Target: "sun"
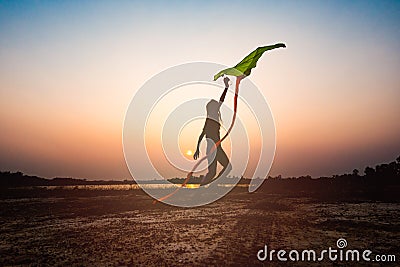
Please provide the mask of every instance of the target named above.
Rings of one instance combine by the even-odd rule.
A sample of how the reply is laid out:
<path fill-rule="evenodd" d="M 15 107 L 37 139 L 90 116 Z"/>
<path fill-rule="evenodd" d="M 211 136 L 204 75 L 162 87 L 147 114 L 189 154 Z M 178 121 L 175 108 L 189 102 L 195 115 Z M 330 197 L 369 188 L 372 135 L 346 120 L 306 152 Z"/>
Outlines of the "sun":
<path fill-rule="evenodd" d="M 187 150 L 186 153 L 187 156 L 192 156 L 193 155 L 193 151 L 191 150 Z"/>

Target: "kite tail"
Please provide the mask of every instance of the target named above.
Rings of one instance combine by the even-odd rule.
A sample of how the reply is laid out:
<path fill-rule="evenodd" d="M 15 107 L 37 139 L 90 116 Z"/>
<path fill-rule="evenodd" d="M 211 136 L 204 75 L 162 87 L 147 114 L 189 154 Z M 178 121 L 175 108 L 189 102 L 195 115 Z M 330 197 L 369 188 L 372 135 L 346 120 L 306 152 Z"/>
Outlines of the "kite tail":
<path fill-rule="evenodd" d="M 230 133 L 233 128 L 236 119 L 237 109 L 237 103 L 240 81 L 246 76 L 238 76 L 236 80 L 235 90 L 234 103 L 234 112 L 231 124 L 228 130 L 224 136 L 220 140 L 216 142 L 212 149 L 193 166 L 192 170 L 188 173 L 186 178 L 180 187 L 176 188 L 174 191 L 167 195 L 158 199 L 153 201 L 153 205 L 159 201 L 160 202 L 167 199 L 173 195 L 181 189 L 179 188 L 185 187 L 185 186 L 194 172 L 201 163 L 211 154 L 217 149 L 217 147 L 221 145 L 222 141 L 224 141 Z"/>

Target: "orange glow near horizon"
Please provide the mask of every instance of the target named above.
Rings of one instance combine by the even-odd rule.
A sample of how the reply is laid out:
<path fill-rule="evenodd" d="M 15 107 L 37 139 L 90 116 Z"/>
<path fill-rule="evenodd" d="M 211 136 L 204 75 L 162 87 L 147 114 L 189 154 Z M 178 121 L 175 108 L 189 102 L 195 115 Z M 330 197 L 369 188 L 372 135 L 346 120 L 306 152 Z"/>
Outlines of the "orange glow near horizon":
<path fill-rule="evenodd" d="M 18 171 L 50 178 L 59 176 L 95 179 L 131 179 L 123 156 L 122 129 L 126 110 L 133 95 L 151 77 L 169 67 L 186 62 L 201 61 L 216 62 L 232 66 L 257 46 L 284 42 L 288 48 L 263 55 L 250 77 L 266 98 L 274 116 L 276 128 L 276 155 L 270 175 L 296 176 L 309 174 L 313 176 L 330 175 L 347 172 L 395 159 L 400 154 L 400 104 L 400 86 L 399 21 L 398 11 L 400 3 L 395 2 L 375 2 L 370 5 L 361 3 L 327 5 L 319 2 L 273 4 L 257 2 L 258 4 L 226 2 L 224 15 L 210 3 L 160 6 L 134 2 L 115 5 L 110 2 L 99 4 L 92 3 L 67 5 L 68 13 L 58 2 L 48 6 L 5 6 L 0 11 L 0 50 L 0 171 Z M 185 95 L 179 93 L 168 95 L 154 113 L 147 127 L 145 144 L 152 159 L 170 175 L 175 174 L 164 155 L 161 137 L 163 125 L 156 123 L 165 119 L 166 111 L 182 100 L 201 98 L 218 100 L 221 89 L 192 85 L 185 88 Z M 193 155 L 204 121 L 205 107 L 197 103 L 194 107 L 199 117 L 195 120 L 172 126 L 166 131 L 167 147 L 173 141 L 176 145 L 171 157 L 176 157 L 183 166 L 193 166 Z M 238 116 L 249 125 L 247 132 L 251 153 L 246 173 L 251 173 L 256 165 L 262 143 L 257 131 L 257 125 L 244 105 L 239 103 Z M 247 145 L 232 138 L 221 144 L 228 155 L 241 152 Z M 222 113 L 223 126 L 229 125 L 231 117 L 225 109 Z M 227 93 L 226 108 L 232 108 L 233 93 Z M 205 154 L 205 140 L 202 141 L 200 157 Z M 252 28 L 241 21 L 251 21 Z"/>

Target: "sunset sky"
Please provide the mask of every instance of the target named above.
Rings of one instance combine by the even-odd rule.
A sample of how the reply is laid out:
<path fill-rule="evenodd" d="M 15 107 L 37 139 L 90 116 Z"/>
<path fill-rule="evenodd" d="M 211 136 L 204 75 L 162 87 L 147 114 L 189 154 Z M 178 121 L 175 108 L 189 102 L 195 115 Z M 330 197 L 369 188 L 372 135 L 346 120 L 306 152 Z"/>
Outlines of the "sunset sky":
<path fill-rule="evenodd" d="M 317 176 L 338 174 L 393 160 L 400 154 L 400 1 L 200 1 L 144 1 L 140 2 L 92 1 L 0 1 L 0 170 L 20 171 L 45 177 L 65 176 L 92 179 L 126 179 L 130 176 L 124 160 L 122 145 L 122 126 L 126 110 L 134 94 L 146 80 L 165 69 L 185 62 L 206 61 L 232 66 L 258 46 L 284 42 L 288 47 L 263 57 L 250 77 L 267 99 L 275 119 L 277 141 L 275 159 L 270 175 L 294 176 L 307 175 Z"/>

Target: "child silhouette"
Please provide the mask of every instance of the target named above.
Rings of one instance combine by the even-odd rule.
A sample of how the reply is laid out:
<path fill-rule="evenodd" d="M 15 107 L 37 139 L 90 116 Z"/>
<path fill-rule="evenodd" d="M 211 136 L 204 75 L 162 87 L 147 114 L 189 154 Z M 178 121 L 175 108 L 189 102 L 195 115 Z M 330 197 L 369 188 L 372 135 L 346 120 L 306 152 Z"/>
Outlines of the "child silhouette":
<path fill-rule="evenodd" d="M 224 77 L 225 88 L 220 98 L 219 102 L 213 99 L 208 102 L 206 106 L 207 116 L 203 129 L 198 139 L 196 151 L 193 156 L 195 160 L 199 157 L 199 146 L 205 134 L 206 137 L 207 147 L 208 172 L 201 181 L 201 185 L 205 185 L 211 182 L 216 175 L 217 163 L 218 161 L 223 167 L 223 168 L 217 177 L 219 177 L 224 174 L 225 176 L 231 171 L 232 167 L 226 154 L 220 144 L 211 154 L 211 151 L 215 145 L 220 139 L 220 119 L 221 121 L 220 108 L 224 101 L 227 91 L 229 87 L 229 77 Z"/>

